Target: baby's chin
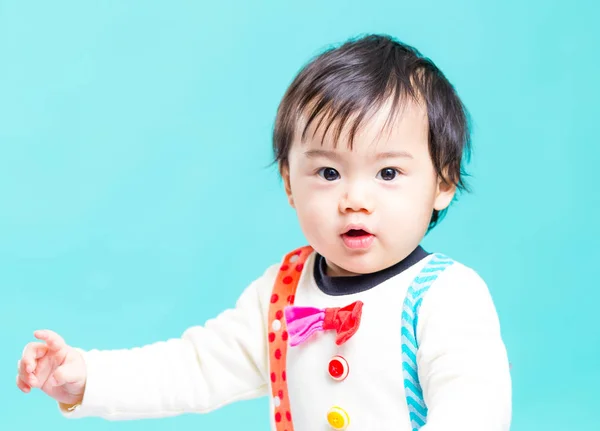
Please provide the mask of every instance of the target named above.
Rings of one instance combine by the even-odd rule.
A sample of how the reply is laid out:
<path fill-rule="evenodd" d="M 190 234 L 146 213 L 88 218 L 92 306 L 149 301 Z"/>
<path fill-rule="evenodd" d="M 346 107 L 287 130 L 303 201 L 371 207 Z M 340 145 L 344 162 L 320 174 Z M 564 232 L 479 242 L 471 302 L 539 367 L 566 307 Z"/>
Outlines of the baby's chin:
<path fill-rule="evenodd" d="M 382 259 L 375 256 L 368 256 L 368 253 L 362 255 L 346 256 L 339 256 L 333 259 L 324 256 L 327 264 L 327 276 L 354 276 L 374 273 L 385 269 L 395 264 L 397 262 L 384 262 Z"/>

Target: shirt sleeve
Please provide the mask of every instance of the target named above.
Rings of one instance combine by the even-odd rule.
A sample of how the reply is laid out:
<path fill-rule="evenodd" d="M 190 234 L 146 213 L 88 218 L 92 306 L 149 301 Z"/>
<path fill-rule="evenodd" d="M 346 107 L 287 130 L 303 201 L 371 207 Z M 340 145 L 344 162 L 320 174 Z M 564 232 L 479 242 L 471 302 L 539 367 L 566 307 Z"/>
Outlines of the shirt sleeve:
<path fill-rule="evenodd" d="M 511 419 L 511 379 L 506 349 L 501 336 L 499 321 L 495 307 L 486 284 L 476 272 L 460 264 L 456 263 L 441 274 L 425 296 L 420 310 L 417 331 L 419 346 L 417 358 L 419 375 L 428 412 L 427 424 L 420 429 L 423 431 L 509 431 Z"/>
<path fill-rule="evenodd" d="M 93 350 L 84 353 L 88 376 L 82 403 L 73 407 L 58 404 L 62 414 L 70 419 L 92 416 L 113 420 L 124 420 L 173 416 L 190 412 L 205 413 L 235 401 L 263 396 L 267 394 L 268 359 L 265 330 L 268 297 L 279 266 L 274 265 L 243 291 L 234 308 L 225 311 L 202 326 L 191 327 L 179 338 L 130 349 L 101 351 Z"/>

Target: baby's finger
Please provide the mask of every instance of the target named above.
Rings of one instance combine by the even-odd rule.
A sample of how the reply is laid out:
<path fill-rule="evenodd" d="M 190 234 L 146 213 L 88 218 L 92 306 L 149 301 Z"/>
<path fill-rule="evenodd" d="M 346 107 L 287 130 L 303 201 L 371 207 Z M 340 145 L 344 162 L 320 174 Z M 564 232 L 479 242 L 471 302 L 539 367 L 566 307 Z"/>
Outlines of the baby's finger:
<path fill-rule="evenodd" d="M 17 375 L 16 380 L 17 387 L 23 392 L 25 393 L 29 393 L 31 391 L 31 387 L 24 382 L 23 381 L 19 375 Z"/>
<path fill-rule="evenodd" d="M 39 330 L 34 332 L 34 336 L 39 339 L 45 341 L 50 349 L 54 351 L 57 351 L 65 347 L 66 347 L 66 343 L 62 337 L 53 331 L 49 330 Z"/>
<path fill-rule="evenodd" d="M 81 374 L 79 368 L 70 364 L 66 364 L 57 368 L 54 372 L 50 378 L 50 383 L 54 386 L 61 386 L 70 383 L 75 383 L 81 379 Z"/>
<path fill-rule="evenodd" d="M 20 362 L 19 372 L 24 373 L 31 373 L 35 371 L 37 360 L 45 355 L 48 349 L 48 347 L 43 343 L 35 342 L 27 344 L 23 352 L 22 358 Z"/>
<path fill-rule="evenodd" d="M 24 372 L 21 370 L 22 366 L 19 366 L 19 371 L 18 376 L 22 382 L 31 388 L 37 387 L 40 385 L 40 381 L 38 377 L 33 373 L 28 373 Z"/>

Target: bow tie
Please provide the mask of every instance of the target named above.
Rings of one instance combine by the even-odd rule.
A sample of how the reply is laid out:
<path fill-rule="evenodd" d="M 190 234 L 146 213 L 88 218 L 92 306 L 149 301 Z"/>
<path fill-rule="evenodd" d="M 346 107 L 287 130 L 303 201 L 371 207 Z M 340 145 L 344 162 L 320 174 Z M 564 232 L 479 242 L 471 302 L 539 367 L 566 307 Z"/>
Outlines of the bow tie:
<path fill-rule="evenodd" d="M 342 308 L 337 307 L 320 309 L 312 307 L 290 306 L 286 307 L 284 311 L 287 324 L 287 331 L 290 338 L 290 346 L 296 346 L 307 340 L 312 334 L 318 331 L 335 330 L 337 334 L 336 341 L 336 345 L 341 345 L 354 335 L 359 326 L 362 312 L 363 302 L 357 301 Z"/>

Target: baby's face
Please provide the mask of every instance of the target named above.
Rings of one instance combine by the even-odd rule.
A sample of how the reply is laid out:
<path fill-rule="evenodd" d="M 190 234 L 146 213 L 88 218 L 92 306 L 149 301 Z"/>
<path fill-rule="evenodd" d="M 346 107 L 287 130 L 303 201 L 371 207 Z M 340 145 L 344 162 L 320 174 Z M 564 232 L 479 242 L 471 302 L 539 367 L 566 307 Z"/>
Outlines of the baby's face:
<path fill-rule="evenodd" d="M 311 246 L 326 258 L 329 276 L 371 273 L 388 267 L 403 259 L 419 245 L 427 230 L 433 209 L 442 210 L 453 200 L 454 188 L 440 184 L 428 151 L 428 124 L 425 107 L 412 102 L 407 104 L 391 128 L 383 128 L 389 112 L 382 110 L 365 123 L 355 138 L 352 151 L 348 148 L 343 132 L 336 148 L 329 134 L 321 145 L 322 135 L 308 133 L 306 142 L 294 142 L 289 153 L 289 164 L 281 169 L 290 203 L 296 210 L 303 233 Z"/>

